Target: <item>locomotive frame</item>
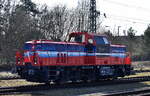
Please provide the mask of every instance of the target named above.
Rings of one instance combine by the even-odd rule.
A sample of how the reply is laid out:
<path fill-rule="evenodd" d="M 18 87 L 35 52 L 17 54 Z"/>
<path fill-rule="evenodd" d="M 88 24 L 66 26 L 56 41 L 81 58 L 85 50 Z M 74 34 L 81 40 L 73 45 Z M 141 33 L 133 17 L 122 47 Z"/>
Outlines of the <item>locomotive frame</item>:
<path fill-rule="evenodd" d="M 131 65 L 131 61 L 129 53 L 126 50 L 126 46 L 122 45 L 113 45 L 108 41 L 107 37 L 102 35 L 90 34 L 86 32 L 74 32 L 69 35 L 67 42 L 56 42 L 48 40 L 35 40 L 26 42 L 22 53 L 18 51 L 16 54 L 16 66 L 17 72 L 20 76 L 28 81 L 37 82 L 46 82 L 46 83 L 51 81 L 56 82 L 74 81 L 83 80 L 83 81 L 90 80 L 108 79 L 111 78 L 123 77 L 127 75 L 130 75 L 132 69 Z"/>

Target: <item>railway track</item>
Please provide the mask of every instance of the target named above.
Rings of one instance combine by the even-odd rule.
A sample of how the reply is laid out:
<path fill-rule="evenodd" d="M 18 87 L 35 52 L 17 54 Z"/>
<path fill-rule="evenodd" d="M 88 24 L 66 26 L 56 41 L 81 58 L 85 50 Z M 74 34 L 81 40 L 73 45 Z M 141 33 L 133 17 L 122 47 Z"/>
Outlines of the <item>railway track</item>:
<path fill-rule="evenodd" d="M 117 92 L 109 94 L 103 95 L 106 96 L 131 96 L 132 95 L 137 96 L 135 95 L 142 96 L 150 96 L 150 88 L 144 88 L 146 89 L 141 89 L 130 91 L 121 92 Z"/>
<path fill-rule="evenodd" d="M 135 73 L 139 73 L 146 72 L 150 72 L 150 70 L 134 70 Z"/>
<path fill-rule="evenodd" d="M 121 84 L 133 83 L 146 81 L 150 81 L 150 76 L 144 76 L 142 77 L 138 77 L 126 78 L 122 78 L 114 80 L 106 81 L 107 80 L 102 80 L 98 82 L 92 82 L 86 83 L 82 82 L 74 83 L 67 83 L 59 85 L 55 84 L 45 85 L 45 84 L 29 85 L 24 86 L 8 87 L 0 87 L 0 95 L 11 94 L 19 92 L 29 92 L 34 91 L 49 90 L 59 89 L 70 88 L 80 88 L 89 87 L 104 86 L 110 85 Z"/>
<path fill-rule="evenodd" d="M 9 80 L 20 79 L 20 77 L 18 76 L 14 77 L 1 77 L 0 80 Z"/>

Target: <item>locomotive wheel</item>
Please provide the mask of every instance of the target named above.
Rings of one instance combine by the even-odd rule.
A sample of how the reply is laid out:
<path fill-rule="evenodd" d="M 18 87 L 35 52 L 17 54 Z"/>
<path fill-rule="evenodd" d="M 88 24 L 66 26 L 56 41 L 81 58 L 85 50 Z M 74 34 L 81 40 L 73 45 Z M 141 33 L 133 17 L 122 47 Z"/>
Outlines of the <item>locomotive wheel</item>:
<path fill-rule="evenodd" d="M 94 82 L 100 82 L 100 79 L 95 79 Z"/>
<path fill-rule="evenodd" d="M 85 78 L 81 80 L 83 81 L 81 82 L 87 83 L 88 81 L 89 80 Z"/>
<path fill-rule="evenodd" d="M 57 80 L 55 80 L 54 83 L 58 85 L 64 84 L 66 82 L 64 81 L 63 81 L 59 79 Z"/>
<path fill-rule="evenodd" d="M 47 87 L 48 86 L 50 85 L 50 82 L 48 81 L 44 83 Z"/>
<path fill-rule="evenodd" d="M 112 80 L 117 80 L 119 78 L 117 77 L 113 77 Z"/>

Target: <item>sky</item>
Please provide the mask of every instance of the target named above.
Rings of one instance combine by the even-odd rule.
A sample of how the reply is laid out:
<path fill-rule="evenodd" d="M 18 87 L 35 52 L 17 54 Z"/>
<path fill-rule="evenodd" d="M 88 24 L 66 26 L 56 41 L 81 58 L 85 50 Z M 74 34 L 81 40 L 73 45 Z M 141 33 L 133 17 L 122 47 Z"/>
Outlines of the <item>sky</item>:
<path fill-rule="evenodd" d="M 143 34 L 147 27 L 150 22 L 150 8 L 149 3 L 150 5 L 150 0 L 96 0 L 97 4 L 97 10 L 101 12 L 101 14 L 106 13 L 107 18 L 103 19 L 103 26 L 107 26 L 106 29 L 113 31 L 118 29 L 118 26 L 122 26 L 120 28 L 120 34 L 123 34 L 123 30 L 127 30 L 129 27 L 133 27 L 137 32 L 136 35 L 140 35 Z M 53 7 L 59 4 L 64 5 L 71 9 L 76 7 L 78 3 L 78 0 L 31 0 L 37 4 L 45 4 L 49 6 L 49 7 Z M 101 17 L 102 18 L 103 18 L 102 14 Z"/>

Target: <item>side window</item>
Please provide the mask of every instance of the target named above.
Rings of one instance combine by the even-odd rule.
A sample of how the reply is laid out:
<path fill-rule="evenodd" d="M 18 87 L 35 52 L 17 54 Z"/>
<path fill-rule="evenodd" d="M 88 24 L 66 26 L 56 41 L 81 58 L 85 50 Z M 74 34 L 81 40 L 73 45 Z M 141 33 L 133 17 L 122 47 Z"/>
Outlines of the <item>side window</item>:
<path fill-rule="evenodd" d="M 79 35 L 75 37 L 75 42 L 77 42 L 81 43 L 82 41 L 82 35 Z"/>
<path fill-rule="evenodd" d="M 108 42 L 107 38 L 103 37 L 104 42 L 105 44 L 109 44 L 109 40 Z"/>
<path fill-rule="evenodd" d="M 102 36 L 94 36 L 94 41 L 95 39 L 96 44 L 109 44 L 109 42 L 106 37 Z"/>
<path fill-rule="evenodd" d="M 98 44 L 105 44 L 102 36 L 95 36 L 94 39 L 97 45 Z"/>
<path fill-rule="evenodd" d="M 75 42 L 75 37 L 71 37 L 69 41 L 71 42 Z"/>
<path fill-rule="evenodd" d="M 82 42 L 85 42 L 85 35 L 82 35 Z"/>

